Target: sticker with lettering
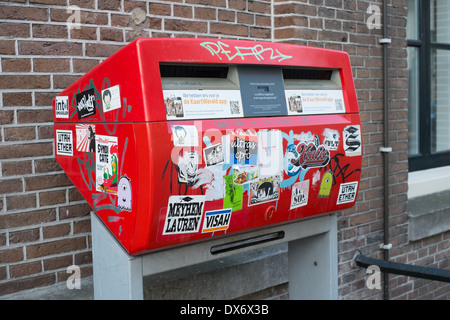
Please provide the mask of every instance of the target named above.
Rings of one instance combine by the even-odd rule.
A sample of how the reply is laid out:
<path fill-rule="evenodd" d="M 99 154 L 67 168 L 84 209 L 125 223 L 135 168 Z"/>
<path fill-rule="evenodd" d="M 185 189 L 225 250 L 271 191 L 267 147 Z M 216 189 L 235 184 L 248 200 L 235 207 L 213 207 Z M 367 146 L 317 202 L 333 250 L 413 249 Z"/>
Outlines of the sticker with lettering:
<path fill-rule="evenodd" d="M 69 118 L 69 101 L 68 96 L 57 96 L 55 100 L 55 114 L 56 118 Z"/>
<path fill-rule="evenodd" d="M 323 144 L 330 150 L 337 150 L 339 146 L 339 140 L 340 136 L 337 130 L 330 129 L 326 128 L 323 133 L 323 135 L 325 138 Z"/>
<path fill-rule="evenodd" d="M 343 132 L 343 139 L 344 149 L 346 156 L 358 156 L 362 154 L 361 131 L 360 126 L 358 125 L 352 125 L 346 127 Z"/>
<path fill-rule="evenodd" d="M 206 211 L 202 229 L 202 233 L 213 232 L 227 230 L 229 226 L 231 218 L 232 208 L 227 208 L 218 210 L 210 211 Z"/>
<path fill-rule="evenodd" d="M 118 172 L 118 138 L 112 136 L 96 135 L 95 139 L 96 145 L 95 149 L 96 151 L 96 190 L 99 191 L 116 194 L 118 189 L 118 183 L 119 179 Z"/>
<path fill-rule="evenodd" d="M 56 130 L 56 151 L 57 155 L 72 156 L 73 156 L 73 139 L 72 130 Z"/>
<path fill-rule="evenodd" d="M 358 182 L 351 182 L 347 183 L 344 183 L 340 185 L 339 196 L 338 194 L 337 205 L 338 205 L 346 203 L 350 203 L 355 201 L 358 188 Z"/>
<path fill-rule="evenodd" d="M 294 176 L 298 174 L 301 168 L 305 169 L 309 168 L 313 168 L 322 167 L 326 166 L 330 160 L 330 152 L 324 145 L 320 144 L 320 140 L 317 134 L 312 142 L 301 142 L 297 144 L 291 144 L 287 147 L 285 156 L 284 161 L 285 169 L 286 173 L 290 176 Z"/>
<path fill-rule="evenodd" d="M 297 208 L 305 206 L 308 202 L 308 198 L 309 190 L 310 180 L 307 180 L 295 183 L 292 187 L 291 202 L 290 208 L 291 210 Z"/>
<path fill-rule="evenodd" d="M 199 232 L 201 221 L 203 214 L 205 200 L 205 196 L 192 195 L 188 196 L 170 196 L 168 204 L 166 218 L 163 231 L 163 235 L 194 233 Z"/>
<path fill-rule="evenodd" d="M 258 150 L 257 145 L 257 135 L 249 130 L 245 132 L 242 130 L 237 130 L 235 131 L 231 131 L 229 135 L 228 156 L 229 156 L 228 160 L 230 164 L 236 164 L 257 165 L 257 154 Z"/>
<path fill-rule="evenodd" d="M 95 92 L 94 88 L 91 88 L 76 95 L 77 106 L 78 118 L 80 120 L 91 116 L 96 114 L 95 97 Z"/>

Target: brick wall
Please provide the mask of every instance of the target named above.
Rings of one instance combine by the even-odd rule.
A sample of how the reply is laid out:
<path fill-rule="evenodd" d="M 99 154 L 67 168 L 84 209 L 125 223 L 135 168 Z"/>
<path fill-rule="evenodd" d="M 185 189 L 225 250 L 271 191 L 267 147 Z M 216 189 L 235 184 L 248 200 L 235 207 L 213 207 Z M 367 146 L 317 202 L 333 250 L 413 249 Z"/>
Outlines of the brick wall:
<path fill-rule="evenodd" d="M 365 12 L 372 3 L 381 6 L 381 1 L 347 1 L 325 0 L 282 1 L 276 0 L 176 0 L 172 1 L 82 0 L 13 0 L 0 2 L 0 190 L 0 296 L 33 288 L 58 284 L 67 280 L 66 268 L 73 264 L 80 266 L 82 277 L 92 276 L 90 244 L 90 209 L 54 160 L 51 101 L 54 96 L 79 77 L 123 46 L 138 37 L 213 37 L 279 41 L 344 50 L 350 54 L 361 113 L 365 145 L 360 193 L 355 208 L 339 213 L 339 298 L 344 299 L 382 299 L 382 290 L 369 290 L 366 286 L 366 270 L 354 266 L 352 262 L 357 249 L 367 256 L 381 258 L 383 253 L 377 248 L 383 241 L 383 159 L 379 149 L 383 144 L 382 47 L 377 43 L 382 34 L 380 29 L 368 29 L 366 22 L 371 14 Z M 412 243 L 408 243 L 407 199 L 408 157 L 406 34 L 407 0 L 400 0 L 389 6 L 389 36 L 393 39 L 389 49 L 390 133 L 391 145 L 394 151 L 390 156 L 390 190 L 392 261 L 448 268 L 450 239 L 447 233 Z M 449 298 L 449 287 L 436 282 L 390 275 L 391 298 Z M 74 13 L 66 10 L 70 4 L 80 7 L 80 29 L 69 29 L 66 22 Z"/>

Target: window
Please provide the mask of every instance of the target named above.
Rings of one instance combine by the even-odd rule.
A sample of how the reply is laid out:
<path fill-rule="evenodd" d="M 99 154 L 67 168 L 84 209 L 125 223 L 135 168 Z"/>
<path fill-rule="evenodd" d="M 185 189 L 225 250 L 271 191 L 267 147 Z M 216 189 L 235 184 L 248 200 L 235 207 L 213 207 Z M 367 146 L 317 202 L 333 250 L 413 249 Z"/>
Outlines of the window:
<path fill-rule="evenodd" d="M 414 171 L 443 166 L 450 165 L 450 1 L 426 0 L 408 0 L 408 23 L 407 27 L 408 49 L 409 93 L 409 153 L 410 171 Z"/>

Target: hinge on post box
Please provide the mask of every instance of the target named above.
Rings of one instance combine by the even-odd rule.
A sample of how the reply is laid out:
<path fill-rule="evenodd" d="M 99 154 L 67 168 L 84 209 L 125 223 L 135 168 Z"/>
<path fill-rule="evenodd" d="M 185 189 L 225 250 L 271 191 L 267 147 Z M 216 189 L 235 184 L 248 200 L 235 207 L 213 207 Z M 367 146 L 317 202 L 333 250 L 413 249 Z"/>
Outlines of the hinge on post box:
<path fill-rule="evenodd" d="M 392 244 L 390 243 L 388 244 L 380 244 L 379 247 L 380 250 L 390 250 L 392 248 Z"/>
<path fill-rule="evenodd" d="M 380 44 L 391 44 L 391 42 L 392 42 L 390 38 L 381 38 L 379 41 Z"/>
<path fill-rule="evenodd" d="M 380 147 L 380 152 L 385 153 L 391 153 L 392 151 L 392 147 Z"/>

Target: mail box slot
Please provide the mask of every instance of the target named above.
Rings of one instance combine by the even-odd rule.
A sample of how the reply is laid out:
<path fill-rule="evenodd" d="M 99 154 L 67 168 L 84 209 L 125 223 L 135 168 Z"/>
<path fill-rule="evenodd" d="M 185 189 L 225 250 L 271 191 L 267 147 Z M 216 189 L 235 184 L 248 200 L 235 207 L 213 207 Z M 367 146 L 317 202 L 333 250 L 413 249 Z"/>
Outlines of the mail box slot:
<path fill-rule="evenodd" d="M 54 123 L 55 157 L 76 187 L 117 240 L 131 255 L 135 255 L 304 219 L 352 207 L 357 199 L 362 163 L 362 136 L 359 112 L 348 54 L 344 52 L 286 44 L 231 40 L 191 39 L 138 39 L 117 52 L 72 84 L 54 99 Z"/>

